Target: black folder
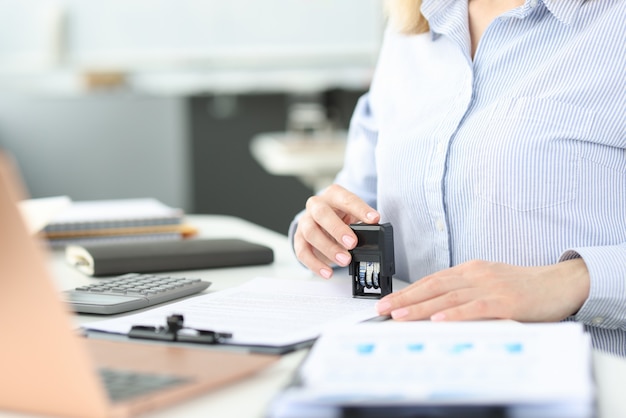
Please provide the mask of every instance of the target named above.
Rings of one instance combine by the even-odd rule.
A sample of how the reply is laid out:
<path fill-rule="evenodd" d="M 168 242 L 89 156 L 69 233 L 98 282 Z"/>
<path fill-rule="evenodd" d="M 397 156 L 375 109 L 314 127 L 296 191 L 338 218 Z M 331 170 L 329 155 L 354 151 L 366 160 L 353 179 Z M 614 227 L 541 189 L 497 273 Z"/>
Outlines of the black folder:
<path fill-rule="evenodd" d="M 70 246 L 66 247 L 66 257 L 69 263 L 90 276 L 103 276 L 124 274 L 129 272 L 140 273 L 205 269 L 212 268 L 269 264 L 273 262 L 274 258 L 273 250 L 267 246 L 239 239 L 187 239 L 189 240 L 136 242 L 132 242 Z"/>

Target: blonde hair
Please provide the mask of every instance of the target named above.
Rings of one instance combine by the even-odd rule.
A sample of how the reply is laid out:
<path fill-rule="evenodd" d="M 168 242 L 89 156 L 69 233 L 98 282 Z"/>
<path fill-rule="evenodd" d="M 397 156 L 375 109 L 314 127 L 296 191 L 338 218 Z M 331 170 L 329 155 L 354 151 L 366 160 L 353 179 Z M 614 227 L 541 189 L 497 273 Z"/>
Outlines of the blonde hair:
<path fill-rule="evenodd" d="M 428 22 L 422 14 L 420 10 L 421 4 L 421 0 L 385 0 L 385 6 L 387 14 L 391 27 L 405 34 L 416 34 L 428 32 L 429 28 Z"/>

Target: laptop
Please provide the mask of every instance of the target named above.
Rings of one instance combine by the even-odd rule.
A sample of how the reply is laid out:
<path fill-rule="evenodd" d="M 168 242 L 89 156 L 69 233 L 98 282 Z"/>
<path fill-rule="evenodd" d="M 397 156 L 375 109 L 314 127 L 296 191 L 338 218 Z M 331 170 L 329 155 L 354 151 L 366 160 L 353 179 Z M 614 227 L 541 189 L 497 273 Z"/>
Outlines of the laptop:
<path fill-rule="evenodd" d="M 45 249 L 29 233 L 17 204 L 24 196 L 20 177 L 8 155 L 0 153 L 0 329 L 0 409 L 47 415 L 75 417 L 127 417 L 161 408 L 220 387 L 258 372 L 276 361 L 276 356 L 249 354 L 172 345 L 84 338 L 74 328 L 70 309 L 64 304 L 49 272 Z M 127 386 L 128 390 L 108 392 L 102 378 L 117 380 L 148 382 L 147 389 L 134 383 Z"/>

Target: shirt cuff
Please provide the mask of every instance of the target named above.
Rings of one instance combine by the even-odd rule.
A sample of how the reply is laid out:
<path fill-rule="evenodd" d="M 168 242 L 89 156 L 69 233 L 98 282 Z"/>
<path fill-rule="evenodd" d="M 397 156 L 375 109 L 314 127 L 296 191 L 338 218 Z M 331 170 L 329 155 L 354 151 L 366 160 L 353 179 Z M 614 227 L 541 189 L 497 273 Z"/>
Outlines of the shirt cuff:
<path fill-rule="evenodd" d="M 296 230 L 298 226 L 299 219 L 302 217 L 305 212 L 305 210 L 303 210 L 297 214 L 292 221 L 289 227 L 288 234 L 288 241 L 290 244 L 291 249 L 294 256 L 297 259 L 295 252 L 294 243 L 294 238 Z M 303 264 L 298 260 L 299 263 L 303 266 L 305 265 Z"/>
<path fill-rule="evenodd" d="M 619 329 L 626 330 L 626 244 L 612 246 L 573 248 L 564 252 L 559 261 L 563 261 L 576 258 L 583 258 L 589 272 L 590 284 L 589 296 L 581 308 L 574 316 L 576 321 L 597 327 L 609 329 Z"/>

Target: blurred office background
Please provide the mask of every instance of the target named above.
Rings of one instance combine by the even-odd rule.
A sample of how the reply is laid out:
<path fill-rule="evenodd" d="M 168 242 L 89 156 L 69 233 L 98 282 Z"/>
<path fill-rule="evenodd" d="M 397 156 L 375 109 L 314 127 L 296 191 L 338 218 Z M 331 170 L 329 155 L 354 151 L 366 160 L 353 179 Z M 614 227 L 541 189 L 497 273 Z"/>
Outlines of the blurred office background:
<path fill-rule="evenodd" d="M 306 198 L 329 181 L 342 160 L 342 142 L 356 99 L 368 89 L 385 23 L 380 0 L 0 0 L 0 146 L 15 156 L 32 197 L 67 195 L 76 200 L 151 196 L 192 213 L 214 213 L 236 215 L 285 234 L 291 217 L 304 206 Z"/>

